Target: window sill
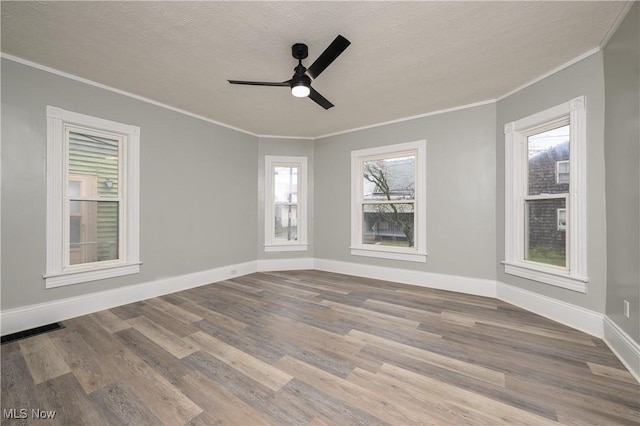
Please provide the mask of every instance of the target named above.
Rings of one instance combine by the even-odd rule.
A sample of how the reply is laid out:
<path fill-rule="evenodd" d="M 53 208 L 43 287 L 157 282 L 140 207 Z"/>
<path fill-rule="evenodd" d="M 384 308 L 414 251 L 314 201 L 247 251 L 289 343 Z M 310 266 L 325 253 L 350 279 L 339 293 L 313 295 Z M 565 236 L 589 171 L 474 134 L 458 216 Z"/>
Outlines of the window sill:
<path fill-rule="evenodd" d="M 44 276 L 46 287 L 47 289 L 98 280 L 139 273 L 141 263 L 135 263 L 131 264 L 122 264 L 115 266 L 102 267 L 99 269 L 95 268 L 89 269 L 48 274 Z"/>
<path fill-rule="evenodd" d="M 392 260 L 408 261 L 413 262 L 426 263 L 427 254 L 415 252 L 411 253 L 383 249 L 377 248 L 351 247 L 351 255 L 360 256 L 380 258 Z"/>
<path fill-rule="evenodd" d="M 504 273 L 528 279 L 537 281 L 570 290 L 586 294 L 588 278 L 584 277 L 572 276 L 567 272 L 554 271 L 543 267 L 537 267 L 533 265 L 524 264 L 508 263 L 504 261 Z"/>
<path fill-rule="evenodd" d="M 277 252 L 298 251 L 308 251 L 308 244 L 273 244 L 271 245 L 264 245 L 264 252 Z"/>

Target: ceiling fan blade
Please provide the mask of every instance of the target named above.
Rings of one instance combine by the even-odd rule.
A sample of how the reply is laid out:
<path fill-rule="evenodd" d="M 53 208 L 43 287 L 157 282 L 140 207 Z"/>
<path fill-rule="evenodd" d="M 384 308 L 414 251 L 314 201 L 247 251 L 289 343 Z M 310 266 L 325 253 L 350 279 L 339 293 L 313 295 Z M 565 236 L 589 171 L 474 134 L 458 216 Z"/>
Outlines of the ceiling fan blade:
<path fill-rule="evenodd" d="M 350 41 L 339 34 L 336 38 L 325 50 L 307 70 L 306 73 L 311 79 L 315 79 L 350 45 Z"/>
<path fill-rule="evenodd" d="M 309 98 L 325 109 L 328 109 L 334 106 L 334 105 L 320 94 L 314 89 L 310 86 L 310 93 L 308 96 Z"/>
<path fill-rule="evenodd" d="M 290 79 L 289 81 L 278 83 L 280 82 L 266 82 L 248 81 L 228 80 L 229 83 L 234 84 L 246 85 L 263 86 L 283 86 L 287 87 L 290 86 Z"/>

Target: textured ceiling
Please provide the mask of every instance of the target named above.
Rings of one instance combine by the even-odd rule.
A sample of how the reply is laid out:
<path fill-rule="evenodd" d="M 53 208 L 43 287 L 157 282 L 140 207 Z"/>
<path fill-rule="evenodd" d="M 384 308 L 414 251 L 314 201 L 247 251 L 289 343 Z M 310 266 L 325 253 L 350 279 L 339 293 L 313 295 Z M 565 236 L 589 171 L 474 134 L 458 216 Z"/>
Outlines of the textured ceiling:
<path fill-rule="evenodd" d="M 1 2 L 1 46 L 2 52 L 141 96 L 257 134 L 314 137 L 445 109 L 495 99 L 599 46 L 625 8 L 625 2 L 164 2 Z M 351 45 L 312 85 L 336 106 L 326 111 L 308 99 L 295 99 L 285 87 L 230 86 L 226 79 L 280 81 L 291 79 L 296 61 L 292 58 L 290 46 L 298 41 L 309 45 L 309 58 L 303 62 L 308 67 L 339 33 L 351 41 Z"/>

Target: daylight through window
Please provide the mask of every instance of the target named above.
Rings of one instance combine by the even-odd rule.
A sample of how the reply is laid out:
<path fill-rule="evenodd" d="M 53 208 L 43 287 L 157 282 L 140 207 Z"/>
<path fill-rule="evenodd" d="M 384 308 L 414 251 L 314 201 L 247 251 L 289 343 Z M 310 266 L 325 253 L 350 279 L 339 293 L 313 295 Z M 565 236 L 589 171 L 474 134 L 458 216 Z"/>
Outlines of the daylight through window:
<path fill-rule="evenodd" d="M 294 251 L 307 249 L 306 214 L 306 173 L 307 161 L 306 157 L 287 157 L 265 156 L 265 251 Z"/>
<path fill-rule="evenodd" d="M 425 261 L 424 221 L 425 215 L 424 209 L 425 199 L 424 165 L 426 148 L 426 141 L 420 141 L 352 152 L 352 185 L 354 196 L 352 210 L 352 254 L 415 261 Z"/>
<path fill-rule="evenodd" d="M 586 293 L 586 117 L 584 98 L 580 97 L 563 104 L 511 123 L 505 126 L 506 189 L 505 194 L 505 272 L 511 274 Z"/>
<path fill-rule="evenodd" d="M 47 271 L 45 275 L 47 287 L 54 287 L 139 272 L 139 206 L 138 188 L 139 128 L 67 111 L 49 106 L 47 110 L 48 122 L 47 185 L 48 195 L 47 216 Z"/>

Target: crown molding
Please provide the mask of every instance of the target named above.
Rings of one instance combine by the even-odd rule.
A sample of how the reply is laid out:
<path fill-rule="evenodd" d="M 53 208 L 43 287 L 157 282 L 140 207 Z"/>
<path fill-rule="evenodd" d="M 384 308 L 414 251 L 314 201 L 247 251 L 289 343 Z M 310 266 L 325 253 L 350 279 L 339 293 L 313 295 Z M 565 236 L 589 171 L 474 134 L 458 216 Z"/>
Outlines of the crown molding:
<path fill-rule="evenodd" d="M 480 102 L 439 110 L 421 114 L 378 123 L 374 124 L 345 130 L 328 134 L 318 136 L 314 138 L 316 140 L 363 130 L 399 123 L 436 115 L 468 109 L 495 103 L 497 99 L 489 99 L 491 100 L 480 101 Z"/>
<path fill-rule="evenodd" d="M 601 51 L 600 46 L 590 50 L 579 56 L 572 59 L 550 71 L 528 82 L 497 98 L 496 101 L 498 102 L 539 82 L 585 59 Z"/>
<path fill-rule="evenodd" d="M 631 9 L 634 3 L 638 1 L 626 1 L 625 5 L 616 18 L 613 24 L 600 43 L 600 48 L 604 49 L 619 27 L 624 20 Z"/>
<path fill-rule="evenodd" d="M 255 133 L 239 128 L 159 102 L 93 81 L 5 53 L 0 52 L 0 57 L 28 66 L 110 91 L 145 102 L 161 107 L 198 119 L 259 138 L 270 139 L 317 140 L 335 136 L 418 119 L 496 103 L 514 94 L 595 54 L 601 51 L 601 47 L 596 47 L 540 76 L 496 98 L 421 114 L 373 124 L 344 130 L 314 137 L 304 136 L 264 135 Z M 615 26 L 616 30 L 632 6 L 628 4 L 618 17 Z"/>
<path fill-rule="evenodd" d="M 12 55 L 0 51 L 0 58 L 6 59 L 27 66 L 89 85 L 109 91 L 157 106 L 194 118 L 213 124 L 256 137 L 260 136 L 259 135 L 240 128 L 236 127 L 178 108 L 141 96 L 119 89 L 107 85 L 46 66 Z"/>

